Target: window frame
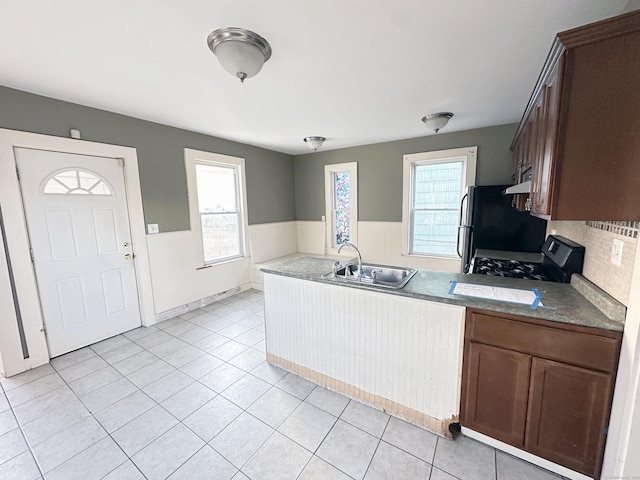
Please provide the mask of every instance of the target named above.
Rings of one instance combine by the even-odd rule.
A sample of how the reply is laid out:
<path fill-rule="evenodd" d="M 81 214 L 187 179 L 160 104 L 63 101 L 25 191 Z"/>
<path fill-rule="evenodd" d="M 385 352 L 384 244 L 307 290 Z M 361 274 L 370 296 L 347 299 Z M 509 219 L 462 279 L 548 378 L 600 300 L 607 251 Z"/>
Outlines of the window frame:
<path fill-rule="evenodd" d="M 185 148 L 184 152 L 190 222 L 190 229 L 192 233 L 194 262 L 197 268 L 204 268 L 244 259 L 249 256 L 248 235 L 248 217 L 246 195 L 246 174 L 244 158 L 237 157 Z M 196 171 L 196 164 L 210 165 L 236 169 L 236 192 L 240 254 L 205 262 L 204 255 L 204 243 L 198 197 Z"/>
<path fill-rule="evenodd" d="M 403 194 L 402 217 L 402 256 L 445 259 L 459 259 L 458 254 L 450 255 L 431 253 L 415 253 L 411 251 L 413 230 L 414 202 L 414 176 L 415 166 L 449 163 L 462 160 L 463 164 L 461 198 L 469 186 L 475 186 L 476 180 L 477 146 L 443 150 L 403 155 Z"/>
<path fill-rule="evenodd" d="M 357 162 L 346 162 L 348 163 L 330 164 L 324 165 L 325 179 L 325 228 L 326 232 L 325 241 L 325 251 L 329 254 L 337 254 L 339 246 L 334 243 L 334 233 L 335 227 L 333 211 L 333 202 L 335 194 L 334 184 L 333 180 L 336 173 L 349 172 L 350 178 L 349 201 L 349 242 L 357 245 L 358 237 L 358 191 Z"/>

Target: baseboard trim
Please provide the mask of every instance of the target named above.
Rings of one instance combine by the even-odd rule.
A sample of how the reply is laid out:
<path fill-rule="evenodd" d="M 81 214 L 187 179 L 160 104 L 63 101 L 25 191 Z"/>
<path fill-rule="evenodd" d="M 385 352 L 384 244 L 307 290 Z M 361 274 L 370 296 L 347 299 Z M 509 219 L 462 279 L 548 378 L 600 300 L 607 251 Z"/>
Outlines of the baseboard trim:
<path fill-rule="evenodd" d="M 252 283 L 247 283 L 204 298 L 158 313 L 155 316 L 155 321 L 156 323 L 173 318 L 175 317 L 220 301 L 241 292 L 252 288 Z"/>

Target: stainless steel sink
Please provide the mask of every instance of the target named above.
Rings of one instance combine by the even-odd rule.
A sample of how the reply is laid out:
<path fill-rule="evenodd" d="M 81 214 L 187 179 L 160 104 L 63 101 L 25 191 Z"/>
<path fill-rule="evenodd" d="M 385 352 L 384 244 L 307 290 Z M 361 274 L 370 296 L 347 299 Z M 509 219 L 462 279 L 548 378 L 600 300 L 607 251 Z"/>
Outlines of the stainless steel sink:
<path fill-rule="evenodd" d="M 332 280 L 338 282 L 358 283 L 372 285 L 390 289 L 401 289 L 408 283 L 418 270 L 413 269 L 376 265 L 362 265 L 362 275 L 359 275 L 358 263 L 349 263 L 347 264 L 337 264 L 333 271 L 322 276 L 323 279 Z"/>

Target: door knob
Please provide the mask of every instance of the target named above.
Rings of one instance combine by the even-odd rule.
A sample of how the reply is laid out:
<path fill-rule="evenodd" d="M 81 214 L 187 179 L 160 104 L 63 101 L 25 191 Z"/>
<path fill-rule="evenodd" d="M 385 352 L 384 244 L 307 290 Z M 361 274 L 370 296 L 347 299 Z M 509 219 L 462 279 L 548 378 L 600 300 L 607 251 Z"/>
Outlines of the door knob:
<path fill-rule="evenodd" d="M 128 253 L 124 255 L 124 258 L 127 260 L 131 260 L 135 257 L 133 256 L 135 255 Z"/>

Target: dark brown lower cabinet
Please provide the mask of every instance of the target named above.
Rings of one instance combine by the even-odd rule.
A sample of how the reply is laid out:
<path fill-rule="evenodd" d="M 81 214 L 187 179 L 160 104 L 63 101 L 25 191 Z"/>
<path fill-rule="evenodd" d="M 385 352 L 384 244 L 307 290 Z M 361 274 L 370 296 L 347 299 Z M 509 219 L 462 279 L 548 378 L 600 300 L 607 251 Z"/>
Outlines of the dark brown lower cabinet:
<path fill-rule="evenodd" d="M 461 425 L 591 477 L 598 478 L 602 461 L 621 340 L 621 333 L 478 310 L 468 309 L 466 320 L 462 386 Z"/>
<path fill-rule="evenodd" d="M 531 365 L 531 356 L 513 351 L 472 342 L 469 346 L 470 368 L 468 372 L 468 390 L 467 399 L 472 400 L 466 407 L 465 426 L 484 433 L 509 444 L 522 447 L 524 443 L 525 427 Z"/>
<path fill-rule="evenodd" d="M 526 436 L 526 449 L 532 453 L 580 472 L 592 472 L 598 460 L 598 452 L 604 449 L 604 439 L 603 430 L 608 423 L 609 411 L 608 393 L 612 391 L 612 380 L 610 375 L 556 362 L 534 358 L 531 379 L 531 391 L 528 413 L 529 423 Z"/>

